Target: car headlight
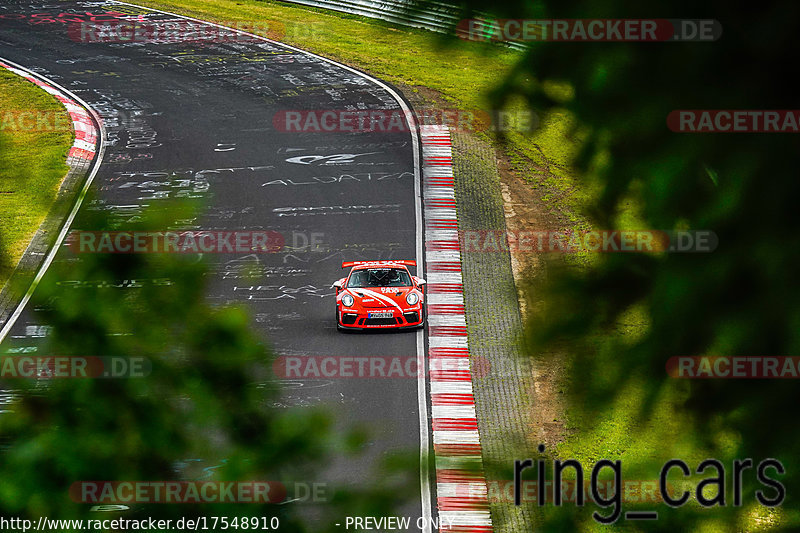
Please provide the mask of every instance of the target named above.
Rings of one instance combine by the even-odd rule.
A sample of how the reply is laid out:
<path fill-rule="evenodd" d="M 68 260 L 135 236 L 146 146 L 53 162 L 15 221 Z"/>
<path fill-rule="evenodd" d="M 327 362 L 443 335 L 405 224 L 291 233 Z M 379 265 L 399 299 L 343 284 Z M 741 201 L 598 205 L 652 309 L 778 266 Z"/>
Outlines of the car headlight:
<path fill-rule="evenodd" d="M 345 307 L 351 307 L 354 303 L 354 298 L 349 294 L 344 294 L 341 299 L 341 301 Z"/>
<path fill-rule="evenodd" d="M 419 301 L 419 297 L 417 293 L 415 292 L 410 292 L 406 297 L 406 301 L 410 306 L 416 305 Z"/>

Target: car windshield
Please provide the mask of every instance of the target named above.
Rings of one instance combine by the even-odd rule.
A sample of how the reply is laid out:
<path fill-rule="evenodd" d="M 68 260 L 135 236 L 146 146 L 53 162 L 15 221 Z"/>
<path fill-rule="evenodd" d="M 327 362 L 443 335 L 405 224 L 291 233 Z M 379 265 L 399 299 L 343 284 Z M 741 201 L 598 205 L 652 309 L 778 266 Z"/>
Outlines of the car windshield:
<path fill-rule="evenodd" d="M 403 269 L 393 268 L 376 268 L 374 269 L 365 269 L 354 271 L 350 276 L 347 287 L 352 288 L 381 287 L 406 287 L 411 285 L 411 280 L 407 271 Z"/>

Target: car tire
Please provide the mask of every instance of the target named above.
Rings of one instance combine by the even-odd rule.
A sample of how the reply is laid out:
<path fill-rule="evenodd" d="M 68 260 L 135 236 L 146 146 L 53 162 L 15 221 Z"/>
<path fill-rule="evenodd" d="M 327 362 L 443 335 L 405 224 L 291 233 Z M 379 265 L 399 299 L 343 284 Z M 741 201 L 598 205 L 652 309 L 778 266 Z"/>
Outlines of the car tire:
<path fill-rule="evenodd" d="M 341 332 L 345 332 L 345 328 L 339 323 L 339 315 L 338 308 L 336 308 L 335 311 L 335 319 L 337 330 L 337 331 Z"/>

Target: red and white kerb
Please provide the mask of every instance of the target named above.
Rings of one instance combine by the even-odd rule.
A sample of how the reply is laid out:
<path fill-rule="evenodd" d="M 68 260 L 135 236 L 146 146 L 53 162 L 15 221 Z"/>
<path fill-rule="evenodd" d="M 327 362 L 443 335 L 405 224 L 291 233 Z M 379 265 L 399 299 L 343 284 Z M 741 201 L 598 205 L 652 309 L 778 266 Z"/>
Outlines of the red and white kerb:
<path fill-rule="evenodd" d="M 45 91 L 52 95 L 64 105 L 71 118 L 75 135 L 75 139 L 73 145 L 68 153 L 67 162 L 69 166 L 79 166 L 89 163 L 94 159 L 98 142 L 98 133 L 88 112 L 74 100 L 65 95 L 58 89 L 36 78 L 29 73 L 1 62 L 0 66 L 22 77 L 38 86 Z"/>
<path fill-rule="evenodd" d="M 445 126 L 420 126 L 422 145 L 426 256 L 426 296 L 429 330 L 429 356 L 431 368 L 443 369 L 430 374 L 432 413 L 432 429 L 436 469 L 437 497 L 440 531 L 451 533 L 485 533 L 493 531 L 489 508 L 472 385 L 463 293 L 463 285 L 455 199 L 451 141 L 449 131 Z"/>

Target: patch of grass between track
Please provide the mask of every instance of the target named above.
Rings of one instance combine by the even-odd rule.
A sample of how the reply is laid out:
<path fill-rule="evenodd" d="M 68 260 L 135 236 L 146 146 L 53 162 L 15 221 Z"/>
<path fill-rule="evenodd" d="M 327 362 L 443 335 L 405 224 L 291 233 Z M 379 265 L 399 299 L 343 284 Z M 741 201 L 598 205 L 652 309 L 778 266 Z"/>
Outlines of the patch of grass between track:
<path fill-rule="evenodd" d="M 60 184 L 69 169 L 65 162 L 67 153 L 73 142 L 73 134 L 69 116 L 61 103 L 35 85 L 12 73 L 0 68 L 0 288 L 4 285 L 39 227 L 55 201 Z"/>

